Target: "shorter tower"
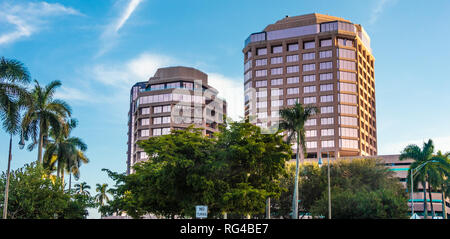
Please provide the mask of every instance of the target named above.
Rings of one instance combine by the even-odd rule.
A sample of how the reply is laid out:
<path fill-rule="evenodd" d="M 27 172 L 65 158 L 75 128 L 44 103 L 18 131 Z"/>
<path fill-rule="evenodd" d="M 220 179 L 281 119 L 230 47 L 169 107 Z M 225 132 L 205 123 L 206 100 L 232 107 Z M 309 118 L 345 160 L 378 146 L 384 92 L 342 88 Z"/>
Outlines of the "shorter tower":
<path fill-rule="evenodd" d="M 177 66 L 173 67 L 161 68 L 156 71 L 155 75 L 145 82 L 138 82 L 131 88 L 130 97 L 130 107 L 128 125 L 128 143 L 127 174 L 133 173 L 132 167 L 135 163 L 149 159 L 148 156 L 136 143 L 140 140 L 144 140 L 150 137 L 169 134 L 174 129 L 182 129 L 194 125 L 195 127 L 203 129 L 203 134 L 207 136 L 212 136 L 212 133 L 218 131 L 218 125 L 222 123 L 224 114 L 226 114 L 226 101 L 218 97 L 218 91 L 212 87 L 208 85 L 208 75 L 196 69 L 188 67 Z"/>

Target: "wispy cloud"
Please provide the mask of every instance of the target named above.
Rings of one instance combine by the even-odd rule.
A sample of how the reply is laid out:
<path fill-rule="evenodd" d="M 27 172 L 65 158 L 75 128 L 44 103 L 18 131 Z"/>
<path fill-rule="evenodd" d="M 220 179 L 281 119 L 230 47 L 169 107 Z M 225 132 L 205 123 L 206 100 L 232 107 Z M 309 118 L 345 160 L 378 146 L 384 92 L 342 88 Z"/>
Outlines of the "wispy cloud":
<path fill-rule="evenodd" d="M 375 24 L 386 8 L 389 4 L 393 4 L 398 0 L 376 0 L 377 2 L 375 8 L 372 10 L 369 22 L 370 25 Z"/>
<path fill-rule="evenodd" d="M 108 24 L 105 28 L 100 37 L 101 46 L 96 56 L 97 57 L 101 56 L 110 50 L 116 45 L 118 36 L 119 36 L 119 31 L 124 25 L 143 0 L 129 0 L 127 5 L 119 4 L 120 11 L 120 15 Z"/>
<path fill-rule="evenodd" d="M 0 22 L 4 22 L 12 26 L 13 30 L 4 32 L 0 32 L 0 45 L 12 43 L 22 38 L 28 37 L 40 31 L 47 22 L 50 17 L 66 15 L 82 15 L 80 12 L 72 8 L 64 6 L 58 3 L 34 2 L 12 4 L 5 2 L 0 5 Z"/>

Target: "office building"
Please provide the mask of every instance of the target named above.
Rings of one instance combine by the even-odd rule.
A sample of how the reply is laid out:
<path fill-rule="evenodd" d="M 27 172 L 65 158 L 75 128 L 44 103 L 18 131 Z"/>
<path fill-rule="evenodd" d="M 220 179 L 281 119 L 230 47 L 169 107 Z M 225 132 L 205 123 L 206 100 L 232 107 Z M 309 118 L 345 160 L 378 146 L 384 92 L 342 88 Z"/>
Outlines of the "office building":
<path fill-rule="evenodd" d="M 294 17 L 286 17 L 266 27 L 263 31 L 251 34 L 246 40 L 243 50 L 244 62 L 245 117 L 255 124 L 264 128 L 272 127 L 280 121 L 279 110 L 286 107 L 292 107 L 296 101 L 306 106 L 310 105 L 318 107 L 320 114 L 316 114 L 306 122 L 305 131 L 308 158 L 316 158 L 320 153 L 324 154 L 329 153 L 331 157 L 344 157 L 377 155 L 377 139 L 375 93 L 374 64 L 375 60 L 370 45 L 370 38 L 361 25 L 355 24 L 345 19 L 321 14 L 310 14 Z"/>

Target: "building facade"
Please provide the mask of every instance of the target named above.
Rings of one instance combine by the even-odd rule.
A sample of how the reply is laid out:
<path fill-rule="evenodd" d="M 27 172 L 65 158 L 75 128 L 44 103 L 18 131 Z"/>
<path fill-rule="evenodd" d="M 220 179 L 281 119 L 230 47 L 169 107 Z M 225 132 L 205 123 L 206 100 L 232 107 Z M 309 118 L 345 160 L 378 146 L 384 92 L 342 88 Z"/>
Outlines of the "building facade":
<path fill-rule="evenodd" d="M 253 123 L 264 128 L 275 127 L 280 120 L 279 113 L 280 109 L 293 106 L 295 102 L 318 107 L 320 112 L 306 122 L 306 143 L 308 158 L 316 158 L 320 154 L 328 154 L 332 157 L 364 156 L 377 155 L 376 111 L 375 100 L 374 57 L 370 45 L 370 38 L 361 26 L 341 18 L 318 14 L 309 14 L 300 16 L 291 17 L 287 16 L 273 24 L 268 25 L 262 32 L 253 33 L 247 38 L 243 49 L 244 63 L 245 117 L 250 119 Z"/>
<path fill-rule="evenodd" d="M 223 121 L 223 117 L 226 113 L 226 101 L 218 97 L 218 91 L 208 84 L 208 75 L 196 69 L 187 67 L 178 66 L 174 67 L 161 68 L 156 71 L 155 75 L 145 82 L 138 82 L 131 88 L 130 97 L 130 107 L 128 125 L 128 129 L 127 174 L 133 173 L 132 166 L 138 162 L 147 160 L 148 156 L 136 143 L 140 140 L 144 140 L 150 137 L 169 134 L 174 129 L 182 129 L 194 125 L 195 127 L 203 129 L 203 134 L 207 136 L 212 136 L 212 133 L 218 131 L 218 127 Z"/>

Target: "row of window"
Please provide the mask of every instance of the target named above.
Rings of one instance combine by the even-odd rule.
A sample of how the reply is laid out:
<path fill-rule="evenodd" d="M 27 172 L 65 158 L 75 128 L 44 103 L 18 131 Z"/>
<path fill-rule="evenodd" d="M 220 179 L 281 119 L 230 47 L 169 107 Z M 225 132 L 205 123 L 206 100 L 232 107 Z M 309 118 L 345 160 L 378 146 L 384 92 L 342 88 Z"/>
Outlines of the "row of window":
<path fill-rule="evenodd" d="M 194 89 L 194 83 L 190 82 L 170 82 L 172 83 L 155 84 L 148 86 L 150 87 L 140 89 L 141 93 L 143 91 L 149 91 L 167 89 L 180 88 L 192 90 Z M 196 84 L 195 87 L 197 88 L 201 88 L 201 86 Z"/>
<path fill-rule="evenodd" d="M 344 94 L 340 93 L 342 94 L 338 94 L 338 102 L 356 104 L 356 95 Z M 313 96 L 309 97 L 303 97 L 303 104 L 313 104 L 317 103 L 317 96 Z M 319 97 L 321 103 L 331 102 L 335 101 L 333 95 L 324 95 Z M 293 105 L 297 102 L 299 102 L 299 98 L 290 98 L 286 100 L 287 105 Z M 267 108 L 267 101 L 261 101 L 256 103 L 257 108 Z M 304 87 L 304 93 L 308 93 L 315 92 L 315 86 Z M 272 100 L 272 106 L 283 106 L 283 100 Z M 256 92 L 257 98 L 267 97 L 267 91 L 262 91 L 260 92 Z M 300 90 L 297 88 L 288 88 L 287 92 L 288 96 L 290 93 L 295 94 Z M 278 91 L 277 92 L 278 94 L 282 94 Z"/>
<path fill-rule="evenodd" d="M 156 129 L 152 129 L 152 136 L 157 136 L 170 134 L 170 128 L 154 128 Z M 140 137 L 149 137 L 150 135 L 150 129 L 142 129 L 144 130 L 140 130 Z"/>
<path fill-rule="evenodd" d="M 176 101 L 185 102 L 190 102 L 204 104 L 205 100 L 204 96 L 195 95 L 191 95 L 172 93 L 167 93 L 169 94 L 164 94 L 145 96 L 141 96 L 139 99 L 138 103 L 141 104 L 157 103 L 162 102 Z"/>
<path fill-rule="evenodd" d="M 352 137 L 357 138 L 358 136 L 358 130 L 355 128 L 350 128 L 340 127 L 339 130 L 339 136 L 348 137 Z M 334 136 L 334 129 L 321 129 L 321 136 L 325 137 L 326 136 Z M 317 130 L 306 130 L 305 132 L 305 136 L 308 137 L 318 137 L 317 132 Z"/>
<path fill-rule="evenodd" d="M 340 69 L 350 70 L 354 71 L 356 68 L 356 63 L 352 61 L 342 60 L 338 60 L 337 63 L 337 68 Z M 331 69 L 333 68 L 333 64 L 330 60 L 329 62 L 323 62 L 319 63 L 319 69 L 322 70 Z M 303 64 L 302 66 L 303 72 L 313 71 L 317 68 L 315 63 L 310 63 L 312 64 Z M 265 69 L 261 69 L 263 70 L 256 70 L 255 73 L 255 77 L 263 77 L 267 76 L 269 70 Z M 298 73 L 299 71 L 299 66 L 295 65 L 296 66 L 287 66 L 286 69 L 286 73 Z M 283 67 L 279 67 L 277 68 L 272 68 L 270 71 L 271 75 L 279 75 L 283 74 Z M 251 70 L 244 75 L 244 79 L 246 82 L 249 78 L 250 80 L 252 76 Z"/>
<path fill-rule="evenodd" d="M 352 72 L 347 72 L 339 71 L 338 70 L 337 75 L 338 80 L 343 80 L 347 81 L 356 82 L 356 74 Z M 323 74 L 319 74 L 319 78 L 321 81 L 326 80 L 332 80 L 333 78 L 333 73 L 321 73 Z M 303 82 L 313 82 L 316 80 L 316 76 L 317 75 L 314 74 L 310 75 L 305 75 L 301 78 L 303 78 Z M 286 78 L 287 80 L 286 84 L 294 84 L 299 83 L 299 77 L 295 76 L 296 77 L 290 77 Z M 271 84 L 272 86 L 279 85 L 283 85 L 283 81 L 282 77 L 277 79 L 273 79 L 271 80 Z M 267 86 L 267 80 L 262 80 L 258 81 L 255 81 L 255 87 L 262 87 Z M 251 86 L 251 82 L 249 82 L 244 86 L 245 90 L 249 89 Z M 354 92 L 356 91 L 351 91 Z"/>

